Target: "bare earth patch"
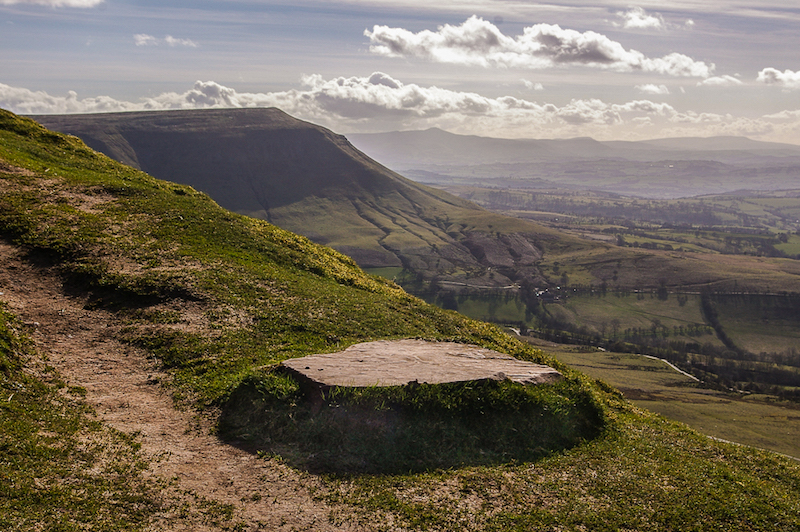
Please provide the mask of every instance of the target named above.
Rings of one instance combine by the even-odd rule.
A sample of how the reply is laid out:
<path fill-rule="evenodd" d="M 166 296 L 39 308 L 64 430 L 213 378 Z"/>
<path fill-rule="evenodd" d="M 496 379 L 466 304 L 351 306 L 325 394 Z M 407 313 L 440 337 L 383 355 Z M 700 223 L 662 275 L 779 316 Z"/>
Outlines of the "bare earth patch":
<path fill-rule="evenodd" d="M 331 516 L 340 512 L 312 496 L 314 491 L 323 488 L 315 477 L 295 471 L 276 460 L 264 460 L 225 444 L 209 433 L 211 423 L 194 412 L 176 409 L 170 396 L 160 383 L 167 382 L 168 375 L 158 370 L 143 351 L 118 342 L 114 337 L 120 325 L 112 314 L 99 310 L 85 310 L 83 299 L 67 296 L 59 279 L 25 261 L 14 246 L 0 242 L 0 298 L 27 324 L 40 352 L 47 355 L 49 364 L 55 367 L 70 385 L 85 387 L 87 402 L 95 408 L 97 416 L 115 429 L 137 435 L 144 453 L 154 461 L 149 474 L 173 482 L 164 492 L 165 512 L 153 526 L 152 531 L 192 530 L 201 531 L 228 529 L 240 524 L 239 530 L 308 530 L 323 531 L 356 530 L 352 526 L 331 524 Z"/>

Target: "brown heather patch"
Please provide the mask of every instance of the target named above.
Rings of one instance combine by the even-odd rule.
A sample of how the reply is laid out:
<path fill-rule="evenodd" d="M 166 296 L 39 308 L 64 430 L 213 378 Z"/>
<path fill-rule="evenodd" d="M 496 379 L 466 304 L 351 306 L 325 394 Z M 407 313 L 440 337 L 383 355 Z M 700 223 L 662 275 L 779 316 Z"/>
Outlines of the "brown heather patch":
<path fill-rule="evenodd" d="M 95 214 L 102 212 L 105 206 L 115 202 L 116 198 L 98 187 L 94 187 L 83 193 L 74 191 L 69 189 L 58 191 L 58 197 L 67 200 L 68 203 L 76 209 L 86 213 Z"/>

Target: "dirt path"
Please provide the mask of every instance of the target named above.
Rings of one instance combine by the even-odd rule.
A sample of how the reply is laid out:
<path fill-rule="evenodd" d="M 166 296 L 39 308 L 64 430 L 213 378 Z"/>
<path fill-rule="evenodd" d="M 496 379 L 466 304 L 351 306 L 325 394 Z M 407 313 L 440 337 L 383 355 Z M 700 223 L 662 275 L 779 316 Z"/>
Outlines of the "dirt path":
<path fill-rule="evenodd" d="M 127 433 L 137 433 L 144 452 L 155 460 L 150 473 L 165 479 L 177 479 L 164 497 L 193 508 L 185 515 L 164 515 L 151 529 L 155 531 L 170 530 L 210 531 L 245 524 L 240 530 L 305 530 L 324 531 L 357 530 L 349 526 L 337 526 L 331 523 L 332 508 L 312 497 L 312 491 L 319 486 L 315 478 L 295 471 L 276 461 L 263 460 L 225 444 L 209 434 L 209 424 L 193 412 L 176 410 L 168 393 L 158 384 L 168 378 L 149 362 L 144 352 L 118 342 L 113 338 L 118 326 L 112 314 L 102 311 L 85 311 L 83 299 L 66 296 L 58 279 L 21 259 L 16 248 L 0 242 L 0 299 L 8 303 L 12 311 L 33 328 L 32 336 L 41 352 L 48 355 L 49 361 L 70 384 L 87 388 L 87 400 L 96 410 L 98 416 L 112 427 Z M 219 504 L 231 505 L 234 509 L 232 518 L 223 517 Z"/>

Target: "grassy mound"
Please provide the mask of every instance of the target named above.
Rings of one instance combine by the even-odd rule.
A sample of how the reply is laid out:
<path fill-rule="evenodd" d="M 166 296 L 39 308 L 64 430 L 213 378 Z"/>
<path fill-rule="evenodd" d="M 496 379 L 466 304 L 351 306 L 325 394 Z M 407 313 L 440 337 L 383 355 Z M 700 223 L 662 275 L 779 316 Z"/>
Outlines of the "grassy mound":
<path fill-rule="evenodd" d="M 222 433 L 252 448 L 280 455 L 292 465 L 318 472 L 353 473 L 401 473 L 434 469 L 535 460 L 593 438 L 599 434 L 604 423 L 603 409 L 589 389 L 577 380 L 544 386 L 525 386 L 511 382 L 485 381 L 466 383 L 412 385 L 378 388 L 335 388 L 326 393 L 308 396 L 291 376 L 273 371 L 261 378 L 251 378 L 242 383 L 225 406 L 221 420 Z"/>

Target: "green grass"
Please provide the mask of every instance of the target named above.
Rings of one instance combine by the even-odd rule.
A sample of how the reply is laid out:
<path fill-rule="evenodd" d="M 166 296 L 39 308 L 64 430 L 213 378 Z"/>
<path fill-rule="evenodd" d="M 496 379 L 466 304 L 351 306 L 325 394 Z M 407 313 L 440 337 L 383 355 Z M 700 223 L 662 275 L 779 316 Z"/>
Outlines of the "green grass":
<path fill-rule="evenodd" d="M 665 328 L 668 335 L 672 337 L 689 338 L 681 333 L 679 328 L 698 327 L 703 328 L 703 334 L 699 337 L 701 341 L 715 341 L 714 335 L 709 335 L 700 310 L 700 297 L 692 294 L 668 294 L 665 299 L 660 299 L 653 293 L 610 293 L 590 295 L 581 294 L 569 297 L 564 305 L 547 305 L 547 312 L 580 326 L 586 326 L 610 338 L 615 336 L 622 337 L 627 329 L 641 328 L 650 330 L 656 323 L 659 335 L 663 335 Z"/>
<path fill-rule="evenodd" d="M 384 278 L 390 280 L 392 280 L 404 274 L 405 270 L 401 267 L 384 267 L 382 268 L 365 268 L 364 271 L 372 275 L 376 275 Z"/>
<path fill-rule="evenodd" d="M 795 362 L 800 364 L 800 355 L 797 351 L 800 338 L 800 324 L 798 317 L 800 310 L 800 302 L 795 298 L 777 296 L 771 297 L 745 296 L 747 295 L 731 296 L 717 295 L 713 299 L 721 324 L 736 345 L 754 353 L 784 353 L 793 349 Z"/>
<path fill-rule="evenodd" d="M 333 489 L 332 500 L 353 505 L 364 521 L 386 523 L 384 530 L 403 525 L 413 530 L 483 530 L 487 531 L 530 530 L 606 531 L 629 530 L 652 531 L 695 531 L 794 530 L 799 526 L 797 464 L 786 459 L 775 469 L 773 454 L 735 446 L 709 443 L 708 439 L 686 428 L 655 415 L 632 413 L 618 417 L 617 430 L 604 438 L 538 462 L 487 468 L 468 468 L 422 475 L 361 477 L 329 480 Z"/>
<path fill-rule="evenodd" d="M 273 451 L 306 470 L 375 471 L 368 466 L 392 455 L 398 461 L 382 474 L 312 476 L 307 484 L 323 485 L 317 495 L 337 505 L 333 517 L 358 526 L 359 519 L 387 529 L 469 530 L 796 530 L 800 525 L 800 466 L 775 455 L 714 442 L 688 428 L 630 406 L 612 387 L 593 380 L 490 326 L 428 305 L 386 280 L 365 275 L 349 258 L 264 222 L 231 214 L 192 189 L 157 180 L 92 153 L 77 140 L 47 132 L 30 121 L 2 112 L 0 116 L 0 158 L 35 174 L 3 174 L 0 192 L 0 233 L 43 265 L 50 265 L 71 291 L 88 296 L 87 309 L 107 308 L 126 325 L 120 339 L 144 347 L 173 377 L 176 398 L 213 414 L 222 413 L 224 435 L 272 457 Z M 445 386 L 332 394 L 320 405 L 286 379 L 276 378 L 275 365 L 284 359 L 312 353 L 336 351 L 358 341 L 403 337 L 469 342 L 529 360 L 553 365 L 565 375 L 564 383 L 527 390 L 507 383 L 493 387 Z M 50 497 L 41 505 L 16 506 L 19 518 L 33 529 L 46 528 L 48 516 L 57 513 L 73 520 L 89 514 L 96 524 L 104 516 L 144 527 L 148 516 L 134 513 L 122 495 L 103 511 L 73 511 L 75 501 Z M 346 458 L 350 465 L 336 465 L 341 435 L 378 434 Z M 373 428 L 397 411 L 405 441 Z M 35 485 L 37 471 L 23 468 L 3 471 L 18 478 L 14 485 Z M 367 413 L 360 433 L 345 430 L 359 420 L 338 414 L 343 408 Z M 117 478 L 103 469 L 92 470 L 98 487 Z M 264 425 L 285 431 L 276 442 L 267 441 Z M 430 457 L 409 466 L 411 455 L 431 450 Z M 82 455 L 69 455 L 64 463 L 80 469 Z M 43 415 L 52 415 L 52 403 L 41 403 Z M 58 471 L 53 478 L 70 480 L 68 472 Z M 17 494 L 3 499 L 4 504 L 17 504 Z M 25 441 L 36 441 L 34 430 L 28 430 Z"/>

